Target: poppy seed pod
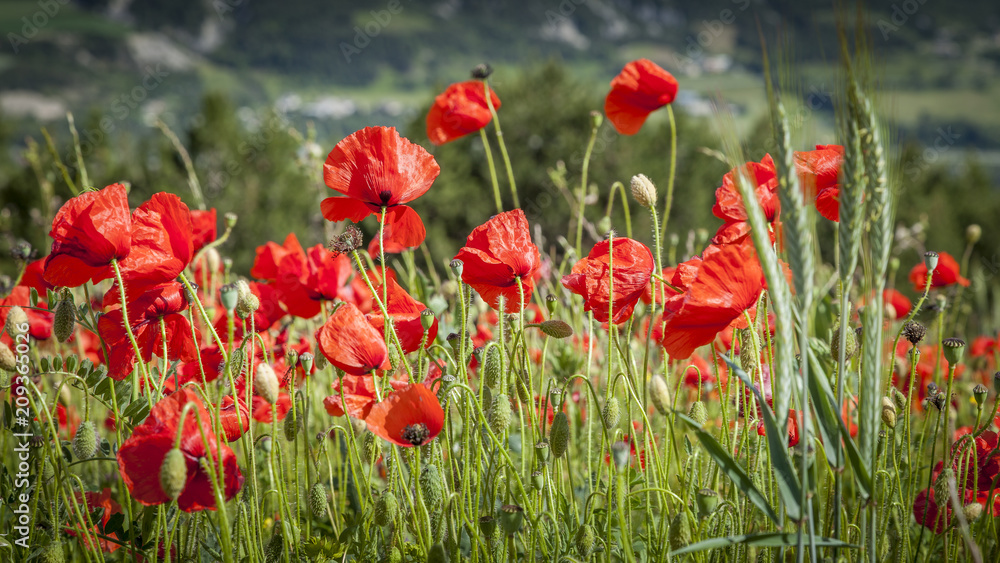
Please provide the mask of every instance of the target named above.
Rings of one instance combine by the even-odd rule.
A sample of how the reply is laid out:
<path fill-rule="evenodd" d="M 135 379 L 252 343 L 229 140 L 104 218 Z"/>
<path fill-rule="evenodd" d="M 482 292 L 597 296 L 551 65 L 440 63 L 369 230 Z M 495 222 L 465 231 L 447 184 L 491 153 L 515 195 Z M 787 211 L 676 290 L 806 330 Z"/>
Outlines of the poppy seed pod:
<path fill-rule="evenodd" d="M 555 416 L 551 425 L 549 439 L 552 455 L 557 458 L 562 457 L 566 452 L 568 448 L 570 433 L 568 418 L 565 412 L 560 411 Z"/>
<path fill-rule="evenodd" d="M 532 472 L 531 477 L 532 484 L 535 490 L 541 491 L 544 486 L 544 474 L 542 470 L 536 470 Z"/>
<path fill-rule="evenodd" d="M 908 341 L 914 346 L 915 346 L 922 340 L 926 333 L 926 328 L 918 322 L 913 321 L 909 321 L 904 325 L 902 333 L 904 337 Z"/>
<path fill-rule="evenodd" d="M 714 512 L 718 505 L 719 501 L 719 496 L 713 489 L 699 489 L 696 494 L 696 501 L 700 518 L 704 518 L 713 512 Z"/>
<path fill-rule="evenodd" d="M 487 63 L 480 63 L 473 68 L 471 72 L 471 78 L 478 80 L 484 80 L 488 78 L 493 72 L 493 68 Z"/>
<path fill-rule="evenodd" d="M 636 202 L 643 207 L 648 208 L 655 206 L 657 197 L 657 191 L 655 186 L 644 174 L 637 174 L 632 177 L 630 185 L 631 189 L 631 193 Z"/>
<path fill-rule="evenodd" d="M 595 538 L 595 534 L 592 526 L 585 523 L 580 525 L 574 537 L 574 546 L 579 557 L 586 560 L 594 550 Z"/>
<path fill-rule="evenodd" d="M 67 290 L 62 293 L 62 297 L 55 308 L 53 320 L 53 334 L 59 342 L 67 342 L 74 332 L 76 319 L 76 307 L 71 293 Z"/>
<path fill-rule="evenodd" d="M 943 351 L 945 358 L 948 362 L 950 367 L 953 368 L 963 362 L 964 354 L 964 350 L 966 345 L 965 341 L 959 338 L 945 338 L 942 342 Z"/>
<path fill-rule="evenodd" d="M 421 311 L 420 316 L 421 325 L 425 332 L 431 329 L 433 325 L 435 320 L 435 316 L 433 310 L 426 308 Z"/>
<path fill-rule="evenodd" d="M 621 417 L 621 407 L 618 398 L 614 397 L 609 397 L 605 402 L 604 408 L 602 414 L 602 420 L 606 429 L 610 430 L 616 427 L 620 421 Z"/>
<path fill-rule="evenodd" d="M 973 390 L 973 397 L 979 409 L 982 409 L 986 402 L 988 394 L 988 388 L 981 383 L 975 386 Z"/>
<path fill-rule="evenodd" d="M 566 322 L 559 320 L 548 320 L 541 323 L 539 327 L 545 335 L 555 338 L 560 339 L 572 336 L 574 332 L 571 326 Z"/>
<path fill-rule="evenodd" d="M 479 528 L 484 537 L 488 539 L 492 536 L 496 529 L 496 520 L 493 516 L 487 515 L 479 517 Z"/>
<path fill-rule="evenodd" d="M 928 272 L 933 272 L 937 267 L 939 260 L 939 253 L 932 251 L 928 251 L 924 253 L 924 261 Z"/>
<path fill-rule="evenodd" d="M 171 500 L 177 500 L 179 497 L 187 481 L 187 467 L 185 458 L 183 452 L 177 448 L 172 448 L 167 453 L 162 462 L 160 469 L 160 485 L 165 495 Z"/>
<path fill-rule="evenodd" d="M 279 383 L 276 375 L 273 369 L 266 363 L 262 363 L 256 367 L 254 374 L 254 389 L 256 394 L 272 405 L 277 402 L 279 395 Z"/>
<path fill-rule="evenodd" d="M 655 374 L 651 379 L 649 385 L 649 395 L 656 408 L 661 414 L 666 415 L 670 412 L 670 398 L 668 385 L 663 377 L 659 374 Z"/>
<path fill-rule="evenodd" d="M 499 518 L 501 526 L 506 534 L 509 536 L 516 534 L 522 528 L 524 519 L 523 508 L 518 505 L 502 505 L 499 510 Z"/>
<path fill-rule="evenodd" d="M 312 513 L 318 520 L 324 520 L 327 515 L 326 509 L 328 505 L 328 495 L 326 489 L 322 483 L 316 482 L 311 488 L 309 494 L 309 505 Z"/>
<path fill-rule="evenodd" d="M 84 421 L 79 426 L 72 442 L 72 448 L 75 456 L 80 460 L 86 460 L 91 458 L 96 454 L 98 445 L 96 427 L 92 421 Z"/>
<path fill-rule="evenodd" d="M 464 262 L 462 260 L 455 258 L 450 263 L 450 267 L 457 277 L 461 278 L 463 271 Z"/>
<path fill-rule="evenodd" d="M 11 249 L 10 253 L 11 257 L 20 262 L 26 262 L 31 258 L 33 251 L 32 245 L 26 241 L 23 240 L 16 243 Z"/>
<path fill-rule="evenodd" d="M 398 513 L 398 502 L 391 490 L 385 490 L 376 500 L 374 510 L 374 521 L 380 526 L 384 526 L 393 521 Z"/>
<path fill-rule="evenodd" d="M 506 431 L 510 424 L 512 417 L 512 412 L 509 399 L 506 394 L 498 394 L 495 397 L 488 413 L 488 419 L 490 427 L 494 434 L 500 436 Z"/>
<path fill-rule="evenodd" d="M 545 464 L 548 460 L 550 453 L 550 446 L 548 441 L 544 438 L 538 441 L 535 445 L 535 457 L 537 462 L 541 464 Z"/>
<path fill-rule="evenodd" d="M 237 286 L 233 283 L 223 285 L 220 289 L 220 301 L 221 303 L 228 313 L 232 314 L 234 312 L 239 300 L 239 294 Z"/>
<path fill-rule="evenodd" d="M 299 362 L 303 368 L 304 372 L 308 375 L 312 370 L 314 362 L 314 357 L 312 353 L 307 352 L 298 356 Z"/>
<path fill-rule="evenodd" d="M 893 401 L 887 397 L 883 397 L 881 404 L 881 420 L 891 429 L 895 428 L 897 420 L 897 414 L 895 405 Z"/>

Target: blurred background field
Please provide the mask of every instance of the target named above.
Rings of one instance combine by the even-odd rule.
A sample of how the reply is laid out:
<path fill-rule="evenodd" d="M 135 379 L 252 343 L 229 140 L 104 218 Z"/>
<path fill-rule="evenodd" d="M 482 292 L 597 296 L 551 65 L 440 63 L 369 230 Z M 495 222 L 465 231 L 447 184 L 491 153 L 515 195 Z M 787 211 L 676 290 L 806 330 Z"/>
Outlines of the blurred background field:
<path fill-rule="evenodd" d="M 255 247 L 294 230 L 305 246 L 325 238 L 318 200 L 330 194 L 319 176 L 326 153 L 348 133 L 368 125 L 392 125 L 433 152 L 443 170 L 433 189 L 414 204 L 428 226 L 428 248 L 437 263 L 450 258 L 469 232 L 494 210 L 483 148 L 477 135 L 437 148 L 427 142 L 423 119 L 434 96 L 450 83 L 467 79 L 472 66 L 486 61 L 496 69 L 492 82 L 503 103 L 500 114 L 525 210 L 546 237 L 545 248 L 555 248 L 571 222 L 570 201 L 561 181 L 576 186 L 591 124 L 590 111 L 601 110 L 609 81 L 629 59 L 647 57 L 678 76 L 679 165 L 676 202 L 670 224 L 680 243 L 676 259 L 684 259 L 690 228 L 718 226 L 710 212 L 714 191 L 727 166 L 713 155 L 721 148 L 711 103 L 721 99 L 730 105 L 752 158 L 760 158 L 769 148 L 758 25 L 771 45 L 781 44 L 797 83 L 797 150 L 835 142 L 833 92 L 838 91 L 835 10 L 828 2 L 725 0 L 661 2 L 616 0 L 466 1 L 179 0 L 175 1 L 83 0 L 17 0 L 0 2 L 0 140 L 0 252 L 23 238 L 45 253 L 52 215 L 70 194 L 41 132 L 47 130 L 62 161 L 75 163 L 65 113 L 74 113 L 91 185 L 100 187 L 121 179 L 132 183 L 133 205 L 157 190 L 180 193 L 192 205 L 183 162 L 154 122 L 167 123 L 190 153 L 209 206 L 239 214 L 240 223 L 225 248 L 239 272 L 249 269 Z M 981 224 L 984 237 L 972 252 L 970 274 L 991 277 L 1000 270 L 1000 9 L 993 0 L 948 1 L 872 2 L 867 22 L 879 67 L 882 112 L 890 118 L 902 164 L 898 224 L 908 229 L 920 224 L 900 255 L 904 274 L 926 248 L 962 255 L 967 224 Z M 665 113 L 657 112 L 638 136 L 622 138 L 606 122 L 599 133 L 590 169 L 593 196 L 603 209 L 613 183 L 643 172 L 659 184 L 667 182 L 669 135 Z M 649 231 L 638 217 L 633 227 L 638 238 Z"/>

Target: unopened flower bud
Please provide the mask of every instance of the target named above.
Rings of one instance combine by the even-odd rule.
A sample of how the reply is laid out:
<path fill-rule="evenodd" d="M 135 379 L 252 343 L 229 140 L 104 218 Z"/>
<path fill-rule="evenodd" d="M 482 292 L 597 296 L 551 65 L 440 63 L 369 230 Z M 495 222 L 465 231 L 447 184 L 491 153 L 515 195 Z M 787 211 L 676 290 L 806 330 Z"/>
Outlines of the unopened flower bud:
<path fill-rule="evenodd" d="M 391 490 L 385 490 L 376 500 L 374 510 L 374 521 L 380 526 L 384 526 L 395 519 L 398 512 L 398 502 Z"/>
<path fill-rule="evenodd" d="M 426 465 L 421 472 L 419 478 L 419 483 L 424 500 L 427 507 L 432 510 L 441 504 L 444 496 L 444 487 L 439 470 L 436 465 Z"/>
<path fill-rule="evenodd" d="M 965 235 L 967 243 L 974 244 L 980 240 L 982 233 L 981 227 L 977 224 L 971 224 L 967 226 Z"/>
<path fill-rule="evenodd" d="M 612 460 L 614 461 L 615 467 L 619 470 L 623 470 L 628 466 L 630 455 L 630 444 L 620 440 L 611 445 Z"/>
<path fill-rule="evenodd" d="M 15 305 L 9 309 L 5 325 L 5 331 L 12 339 L 16 341 L 19 335 L 23 335 L 27 333 L 26 327 L 28 324 L 28 319 L 24 310 L 19 306 Z"/>
<path fill-rule="evenodd" d="M 319 520 L 325 520 L 327 515 L 328 497 L 326 489 L 321 483 L 317 482 L 311 488 L 309 494 L 309 504 L 312 514 Z"/>
<path fill-rule="evenodd" d="M 565 412 L 559 411 L 554 418 L 550 430 L 549 441 L 551 448 L 552 455 L 557 458 L 562 457 L 566 452 L 568 448 L 570 433 L 568 418 Z"/>
<path fill-rule="evenodd" d="M 652 401 L 657 409 L 661 414 L 666 415 L 670 412 L 669 388 L 664 378 L 659 374 L 655 374 L 651 379 L 649 386 L 649 394 Z"/>
<path fill-rule="evenodd" d="M 963 506 L 963 512 L 966 519 L 969 523 L 976 521 L 980 517 L 983 512 L 983 505 L 976 502 L 972 502 Z"/>
<path fill-rule="evenodd" d="M 183 452 L 178 448 L 172 448 L 167 453 L 162 462 L 160 469 L 160 485 L 165 495 L 172 500 L 176 500 L 180 495 L 187 481 L 187 464 Z"/>
<path fill-rule="evenodd" d="M 512 411 L 509 398 L 506 394 L 498 394 L 494 399 L 488 414 L 488 422 L 493 433 L 499 436 L 506 431 L 510 424 L 512 417 Z"/>
<path fill-rule="evenodd" d="M 560 320 L 548 320 L 540 323 L 539 327 L 542 332 L 548 336 L 559 339 L 567 338 L 573 335 L 573 328 L 567 323 Z"/>
<path fill-rule="evenodd" d="M 630 186 L 632 195 L 636 202 L 643 207 L 647 208 L 651 208 L 656 205 L 657 193 L 655 185 L 644 174 L 638 174 L 632 177 Z"/>
<path fill-rule="evenodd" d="M 689 544 L 692 539 L 690 522 L 685 511 L 681 510 L 676 514 L 671 523 L 668 534 L 668 538 L 669 544 L 672 550 L 676 551 Z"/>
<path fill-rule="evenodd" d="M 13 351 L 4 343 L 0 342 L 0 369 L 9 372 L 14 372 L 17 368 L 17 360 Z"/>
<path fill-rule="evenodd" d="M 472 78 L 476 80 L 485 80 L 492 74 L 493 70 L 491 66 L 487 63 L 481 63 L 472 68 L 471 74 Z"/>
<path fill-rule="evenodd" d="M 501 352 L 498 345 L 487 345 L 485 352 L 485 356 L 483 364 L 483 378 L 484 382 L 488 388 L 497 388 L 501 380 L 503 368 Z"/>
<path fill-rule="evenodd" d="M 86 460 L 92 458 L 97 453 L 98 439 L 95 424 L 90 421 L 84 421 L 79 426 L 73 440 L 72 445 L 74 455 L 80 460 Z"/>
<path fill-rule="evenodd" d="M 328 360 L 324 354 L 320 354 L 319 356 L 314 356 L 313 363 L 317 371 L 324 371 L 329 364 Z"/>
<path fill-rule="evenodd" d="M 273 369 L 266 363 L 261 362 L 257 367 L 254 373 L 254 389 L 256 394 L 272 405 L 277 402 L 279 395 L 279 383 L 276 375 Z"/>
<path fill-rule="evenodd" d="M 300 426 L 297 414 L 291 410 L 289 410 L 284 420 L 283 428 L 286 440 L 289 442 L 293 442 L 298 432 Z"/>
<path fill-rule="evenodd" d="M 855 356 L 858 350 L 858 342 L 856 332 L 849 327 L 845 334 L 844 345 L 844 356 L 846 362 Z M 838 327 L 840 322 L 839 318 L 834 324 L 835 329 L 832 332 L 830 345 L 832 358 L 836 361 L 839 361 L 841 350 L 841 333 Z"/>
<path fill-rule="evenodd" d="M 707 407 L 703 401 L 697 401 L 691 404 L 689 411 L 688 416 L 700 425 L 704 425 L 708 417 Z"/>
<path fill-rule="evenodd" d="M 579 557 L 583 560 L 587 560 L 594 550 L 595 542 L 595 534 L 592 526 L 585 523 L 580 525 L 574 537 L 574 546 Z"/>
<path fill-rule="evenodd" d="M 208 272 L 211 274 L 218 272 L 222 263 L 222 258 L 219 252 L 214 247 L 210 247 L 204 250 L 204 256 L 206 263 Z"/>
<path fill-rule="evenodd" d="M 49 544 L 44 547 L 35 560 L 41 563 L 63 563 L 65 560 L 64 551 L 62 542 L 53 539 Z"/>
<path fill-rule="evenodd" d="M 621 408 L 620 403 L 617 397 L 609 397 L 605 402 L 604 408 L 602 414 L 602 420 L 606 429 L 610 430 L 616 427 L 620 421 L 621 417 Z"/>
<path fill-rule="evenodd" d="M 235 283 L 238 297 L 235 312 L 238 317 L 245 320 L 250 317 L 253 313 L 259 309 L 260 305 L 258 297 L 252 292 L 248 284 L 245 280 L 240 280 Z"/>
<path fill-rule="evenodd" d="M 907 398 L 905 394 L 895 387 L 891 387 L 893 396 L 893 401 L 898 411 L 905 410 L 907 406 Z"/>
<path fill-rule="evenodd" d="M 74 332 L 76 320 L 76 308 L 73 300 L 72 293 L 67 290 L 62 292 L 62 297 L 56 306 L 54 311 L 53 324 L 53 334 L 59 342 L 67 342 Z"/>
<path fill-rule="evenodd" d="M 887 397 L 882 397 L 881 418 L 882 422 L 891 429 L 894 429 L 896 425 L 897 419 L 896 407 L 893 401 Z"/>
<path fill-rule="evenodd" d="M 226 228 L 231 229 L 236 225 L 238 217 L 234 212 L 226 212 L 223 217 Z"/>

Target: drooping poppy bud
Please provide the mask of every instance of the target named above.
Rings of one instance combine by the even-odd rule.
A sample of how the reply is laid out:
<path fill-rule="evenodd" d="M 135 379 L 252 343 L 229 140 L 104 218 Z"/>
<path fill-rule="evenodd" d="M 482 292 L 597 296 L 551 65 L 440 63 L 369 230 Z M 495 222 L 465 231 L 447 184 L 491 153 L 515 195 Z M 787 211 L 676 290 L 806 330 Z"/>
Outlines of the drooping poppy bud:
<path fill-rule="evenodd" d="M 173 448 L 169 450 L 164 458 L 160 468 L 160 484 L 165 495 L 171 500 L 177 500 L 182 492 L 187 481 L 187 467 L 183 452 L 178 448 Z"/>

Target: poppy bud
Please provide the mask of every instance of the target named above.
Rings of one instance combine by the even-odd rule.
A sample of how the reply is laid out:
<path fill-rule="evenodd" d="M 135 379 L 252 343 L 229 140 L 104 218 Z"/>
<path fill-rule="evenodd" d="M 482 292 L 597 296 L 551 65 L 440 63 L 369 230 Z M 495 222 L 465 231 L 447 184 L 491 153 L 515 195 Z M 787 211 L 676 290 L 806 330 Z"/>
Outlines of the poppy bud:
<path fill-rule="evenodd" d="M 91 458 L 96 454 L 98 446 L 96 428 L 93 422 L 89 421 L 84 421 L 79 426 L 73 440 L 72 445 L 74 455 L 80 460 L 86 460 Z"/>
<path fill-rule="evenodd" d="M 612 232 L 612 224 L 610 216 L 605 216 L 600 219 L 596 225 L 597 232 L 603 235 L 608 234 Z"/>
<path fill-rule="evenodd" d="M 31 245 L 26 241 L 20 240 L 10 249 L 11 257 L 16 260 L 22 262 L 27 262 L 31 257 L 33 250 Z"/>
<path fill-rule="evenodd" d="M 914 347 L 922 340 L 926 333 L 926 328 L 918 322 L 912 321 L 908 321 L 903 328 L 903 335 Z"/>
<path fill-rule="evenodd" d="M 225 285 L 220 288 L 220 302 L 230 315 L 233 313 L 238 303 L 239 297 L 238 287 L 233 282 Z"/>
<path fill-rule="evenodd" d="M 426 559 L 427 563 L 448 563 L 448 557 L 446 552 L 442 543 L 436 543 L 431 546 Z"/>
<path fill-rule="evenodd" d="M 0 370 L 8 372 L 14 372 L 17 368 L 17 360 L 15 355 L 11 349 L 6 344 L 0 343 Z"/>
<path fill-rule="evenodd" d="M 493 516 L 485 515 L 479 518 L 479 525 L 480 531 L 486 539 L 491 538 L 495 531 L 497 522 Z"/>
<path fill-rule="evenodd" d="M 978 408 L 982 409 L 986 401 L 988 393 L 987 387 L 981 383 L 975 386 L 973 390 L 973 396 Z"/>
<path fill-rule="evenodd" d="M 676 514 L 671 523 L 668 535 L 668 540 L 672 550 L 678 550 L 690 543 L 692 538 L 691 533 L 691 525 L 686 513 L 687 512 L 681 511 Z"/>
<path fill-rule="evenodd" d="M 655 185 L 643 174 L 637 174 L 632 177 L 630 186 L 632 195 L 636 202 L 643 207 L 647 208 L 651 208 L 656 205 L 657 193 Z"/>
<path fill-rule="evenodd" d="M 293 348 L 288 348 L 285 353 L 285 364 L 288 369 L 293 369 L 296 367 L 298 360 L 298 352 Z"/>
<path fill-rule="evenodd" d="M 594 110 L 590 112 L 590 114 L 593 126 L 595 129 L 599 128 L 603 123 L 604 116 L 601 112 Z"/>
<path fill-rule="evenodd" d="M 38 556 L 37 561 L 40 563 L 61 563 L 65 560 L 63 547 L 62 543 L 56 540 L 53 540 L 46 546 Z"/>
<path fill-rule="evenodd" d="M 494 434 L 499 436 L 506 431 L 509 426 L 512 416 L 512 412 L 508 396 L 504 394 L 498 394 L 494 399 L 488 414 L 488 419 L 490 427 Z"/>
<path fill-rule="evenodd" d="M 980 240 L 982 233 L 981 227 L 977 224 L 971 224 L 967 226 L 965 234 L 967 243 L 970 244 L 974 244 Z"/>
<path fill-rule="evenodd" d="M 981 515 L 983 511 L 983 505 L 976 502 L 971 503 L 967 504 L 963 507 L 963 512 L 965 517 L 968 522 L 972 522 L 978 519 Z"/>
<path fill-rule="evenodd" d="M 565 322 L 560 320 L 549 320 L 541 323 L 539 326 L 543 333 L 554 338 L 561 339 L 569 337 L 573 335 L 573 330 L 571 326 Z"/>
<path fill-rule="evenodd" d="M 605 402 L 604 408 L 602 414 L 602 420 L 606 429 L 610 430 L 616 427 L 620 421 L 621 415 L 621 408 L 619 400 L 615 397 L 609 397 Z"/>
<path fill-rule="evenodd" d="M 247 282 L 243 280 L 239 280 L 236 284 L 237 285 L 238 299 L 235 311 L 237 316 L 241 319 L 248 319 L 260 306 L 259 299 L 251 291 Z"/>
<path fill-rule="evenodd" d="M 849 327 L 845 334 L 844 345 L 844 354 L 845 362 L 854 357 L 858 350 L 857 333 Z M 834 324 L 835 329 L 832 332 L 830 345 L 832 358 L 836 361 L 839 361 L 841 348 L 841 334 L 839 328 L 839 318 Z"/>
<path fill-rule="evenodd" d="M 933 486 L 934 498 L 935 502 L 939 503 L 939 506 L 944 506 L 948 504 L 949 494 L 949 482 L 955 478 L 954 468 L 947 467 L 942 470 Z"/>
<path fill-rule="evenodd" d="M 453 259 L 450 263 L 451 268 L 457 277 L 461 278 L 463 270 L 463 261 L 459 259 Z"/>
<path fill-rule="evenodd" d="M 668 386 L 664 378 L 659 374 L 655 374 L 651 379 L 650 384 L 649 394 L 656 408 L 661 414 L 666 415 L 670 412 L 670 403 Z"/>
<path fill-rule="evenodd" d="M 719 503 L 719 499 L 718 495 L 713 489 L 699 489 L 696 494 L 696 501 L 700 517 L 703 518 L 714 512 Z"/>
<path fill-rule="evenodd" d="M 29 322 L 28 321 L 27 315 L 21 307 L 15 305 L 9 309 L 5 325 L 5 331 L 12 339 L 16 341 L 18 336 L 26 333 L 26 331 L 20 329 Z"/>
<path fill-rule="evenodd" d="M 74 332 L 76 320 L 76 310 L 72 295 L 69 291 L 63 291 L 63 296 L 58 303 L 55 308 L 53 320 L 53 333 L 59 342 L 67 342 Z"/>
<path fill-rule="evenodd" d="M 939 260 L 939 256 L 937 252 L 932 251 L 924 252 L 924 257 L 925 265 L 929 273 L 933 272 L 936 268 Z"/>
<path fill-rule="evenodd" d="M 289 410 L 284 421 L 283 428 L 286 440 L 290 442 L 294 441 L 299 429 L 299 422 L 295 412 Z"/>
<path fill-rule="evenodd" d="M 303 368 L 304 372 L 308 375 L 312 370 L 314 359 L 313 354 L 307 352 L 298 356 L 299 362 Z"/>
<path fill-rule="evenodd" d="M 523 507 L 516 505 L 502 505 L 499 511 L 500 523 L 505 533 L 509 536 L 516 534 L 523 527 Z"/>
<path fill-rule="evenodd" d="M 593 527 L 587 523 L 580 525 L 574 538 L 574 545 L 577 553 L 580 558 L 586 560 L 594 550 L 595 538 Z"/>
<path fill-rule="evenodd" d="M 907 406 L 907 399 L 906 395 L 902 393 L 899 389 L 895 387 L 891 387 L 893 394 L 893 400 L 898 411 L 899 410 L 904 410 Z"/>
<path fill-rule="evenodd" d="M 320 354 L 319 356 L 314 356 L 313 362 L 317 371 L 324 371 L 329 364 L 328 360 L 324 354 Z"/>
<path fill-rule="evenodd" d="M 226 228 L 231 229 L 236 225 L 238 217 L 235 213 L 228 212 L 224 214 L 224 220 Z"/>
<path fill-rule="evenodd" d="M 233 263 L 232 258 L 227 256 L 222 259 L 223 272 L 227 277 L 230 272 L 232 268 Z"/>
<path fill-rule="evenodd" d="M 222 262 L 222 258 L 218 251 L 213 247 L 209 247 L 204 252 L 207 268 L 210 273 L 216 273 L 220 268 Z"/>
<path fill-rule="evenodd" d="M 707 408 L 703 401 L 696 401 L 691 406 L 689 410 L 688 416 L 700 425 L 704 425 L 708 417 Z"/>
<path fill-rule="evenodd" d="M 568 418 L 565 412 L 559 411 L 554 418 L 550 430 L 549 441 L 551 448 L 552 455 L 558 458 L 562 457 L 566 452 L 568 448 L 570 433 Z"/>
<path fill-rule="evenodd" d="M 398 511 L 398 502 L 391 490 L 385 490 L 376 500 L 374 510 L 374 519 L 377 525 L 384 526 L 396 518 Z"/>
<path fill-rule="evenodd" d="M 887 397 L 882 397 L 881 418 L 882 422 L 891 429 L 895 428 L 897 419 L 896 414 L 896 408 L 894 402 Z"/>
<path fill-rule="evenodd" d="M 546 296 L 545 304 L 550 316 L 554 315 L 558 309 L 559 305 L 558 299 L 554 295 L 550 294 Z"/>
<path fill-rule="evenodd" d="M 629 462 L 630 454 L 630 445 L 623 441 L 618 441 L 611 445 L 612 458 L 617 469 L 622 470 L 626 468 Z"/>
<path fill-rule="evenodd" d="M 276 563 L 281 560 L 284 549 L 282 535 L 279 533 L 274 533 L 271 537 L 264 549 L 265 561 L 267 563 Z"/>
<path fill-rule="evenodd" d="M 479 63 L 472 69 L 471 74 L 472 78 L 476 80 L 484 80 L 488 78 L 493 72 L 492 66 L 487 63 Z"/>
<path fill-rule="evenodd" d="M 382 449 L 381 440 L 373 433 L 369 432 L 364 435 L 364 451 L 366 458 L 369 463 L 375 463 L 381 456 L 381 447 Z"/>
<path fill-rule="evenodd" d="M 396 546 L 392 546 L 391 548 L 382 560 L 386 563 L 401 563 L 403 560 L 402 554 Z"/>
<path fill-rule="evenodd" d="M 197 290 L 201 287 L 197 284 L 192 282 L 190 284 L 190 289 L 186 284 L 183 288 L 184 298 L 188 305 L 193 306 L 197 300 Z"/>
<path fill-rule="evenodd" d="M 313 515 L 320 520 L 324 520 L 327 514 L 326 509 L 328 505 L 328 495 L 326 489 L 321 483 L 317 482 L 311 488 L 309 494 L 309 505 Z"/>
<path fill-rule="evenodd" d="M 437 507 L 442 502 L 444 494 L 444 488 L 438 468 L 434 465 L 426 465 L 420 473 L 419 483 L 426 506 L 430 509 Z"/>
<path fill-rule="evenodd" d="M 951 368 L 962 363 L 964 355 L 965 341 L 959 338 L 947 338 L 942 341 L 943 353 Z"/>
<path fill-rule="evenodd" d="M 178 448 L 173 448 L 169 450 L 164 458 L 160 467 L 160 485 L 165 495 L 171 500 L 177 500 L 186 485 L 187 479 L 187 465 L 183 452 Z"/>
<path fill-rule="evenodd" d="M 422 328 L 426 331 L 430 330 L 433 325 L 435 318 L 434 312 L 430 308 L 426 308 L 421 312 L 420 317 Z"/>
<path fill-rule="evenodd" d="M 272 405 L 277 402 L 279 395 L 279 383 L 276 375 L 273 369 L 266 363 L 262 363 L 256 367 L 254 375 L 254 389 L 256 394 Z"/>
<path fill-rule="evenodd" d="M 535 443 L 535 458 L 538 463 L 543 464 L 547 462 L 550 454 L 550 449 L 549 442 L 544 438 Z"/>
<path fill-rule="evenodd" d="M 486 348 L 483 366 L 483 376 L 484 382 L 488 388 L 496 388 L 500 383 L 503 369 L 502 362 L 502 355 L 498 345 L 491 345 Z"/>

